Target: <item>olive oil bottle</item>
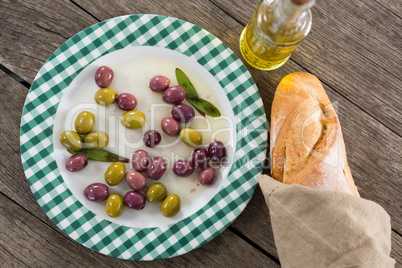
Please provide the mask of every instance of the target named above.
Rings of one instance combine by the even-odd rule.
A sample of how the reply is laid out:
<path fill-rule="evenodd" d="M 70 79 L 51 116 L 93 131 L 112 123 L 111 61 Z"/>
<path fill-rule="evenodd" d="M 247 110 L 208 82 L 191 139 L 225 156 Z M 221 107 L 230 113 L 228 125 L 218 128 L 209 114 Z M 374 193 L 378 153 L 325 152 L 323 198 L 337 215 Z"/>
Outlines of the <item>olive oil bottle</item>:
<path fill-rule="evenodd" d="M 258 6 L 249 24 L 243 30 L 240 39 L 240 46 L 241 52 L 244 58 L 252 67 L 263 70 L 272 70 L 280 67 L 288 60 L 294 50 L 308 34 L 311 28 L 312 18 L 310 9 L 316 0 L 262 0 Z"/>

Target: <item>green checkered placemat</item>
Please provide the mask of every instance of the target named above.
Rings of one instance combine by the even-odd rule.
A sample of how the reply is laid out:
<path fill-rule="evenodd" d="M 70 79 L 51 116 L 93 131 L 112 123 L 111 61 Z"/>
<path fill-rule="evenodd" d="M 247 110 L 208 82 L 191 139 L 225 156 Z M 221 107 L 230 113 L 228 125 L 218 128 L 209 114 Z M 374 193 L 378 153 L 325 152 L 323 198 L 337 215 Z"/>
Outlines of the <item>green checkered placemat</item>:
<path fill-rule="evenodd" d="M 204 244 L 225 230 L 244 209 L 254 192 L 257 182 L 255 177 L 261 170 L 261 160 L 265 156 L 267 133 L 266 121 L 262 102 L 254 82 L 246 68 L 231 50 L 218 39 L 198 26 L 175 18 L 156 15 L 131 15 L 114 18 L 96 24 L 80 32 L 68 40 L 54 52 L 39 71 L 27 96 L 22 116 L 20 134 L 21 157 L 27 180 L 36 199 L 49 218 L 63 231 L 75 240 L 87 247 L 104 254 L 119 258 L 137 260 L 150 260 L 167 258 L 183 254 Z M 92 212 L 80 203 L 66 186 L 53 158 L 53 127 L 55 115 L 64 90 L 86 66 L 99 57 L 127 46 L 155 46 L 174 50 L 197 60 L 222 86 L 233 109 L 237 134 L 235 160 L 222 188 L 204 207 L 190 216 L 165 228 L 134 228 L 120 225 L 104 220 L 99 221 Z"/>

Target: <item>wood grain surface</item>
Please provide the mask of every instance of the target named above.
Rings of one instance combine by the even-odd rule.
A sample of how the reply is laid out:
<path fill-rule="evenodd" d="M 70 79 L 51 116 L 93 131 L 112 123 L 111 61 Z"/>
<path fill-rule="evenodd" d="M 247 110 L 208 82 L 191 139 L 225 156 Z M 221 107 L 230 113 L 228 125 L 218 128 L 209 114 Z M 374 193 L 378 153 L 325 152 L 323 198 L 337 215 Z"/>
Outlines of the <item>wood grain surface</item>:
<path fill-rule="evenodd" d="M 376 1 L 355 1 L 340 0 L 323 2 L 319 1 L 312 9 L 313 19 L 312 29 L 308 37 L 292 56 L 292 60 L 309 72 L 318 76 L 321 81 L 335 90 L 371 116 L 398 134 L 402 135 L 402 127 L 400 123 L 401 113 L 400 105 L 402 98 L 400 87 L 402 81 L 401 48 L 401 35 L 402 21 L 401 17 L 388 11 L 387 7 Z M 248 23 L 257 5 L 259 0 L 245 1 L 211 0 L 218 6 L 237 19 L 243 26 Z"/>
<path fill-rule="evenodd" d="M 0 259 L 4 260 L 5 267 L 43 267 L 61 264 L 65 266 L 178 267 L 224 267 L 235 263 L 242 267 L 278 267 L 278 260 L 267 208 L 259 187 L 244 211 L 229 228 L 216 238 L 200 248 L 182 256 L 155 262 L 130 262 L 107 257 L 83 247 L 60 231 L 39 207 L 26 182 L 20 159 L 19 146 L 19 120 L 29 85 L 45 61 L 59 46 L 76 33 L 99 21 L 127 14 L 150 13 L 176 17 L 198 25 L 215 35 L 226 44 L 242 59 L 238 46 L 238 39 L 243 28 L 248 22 L 259 0 L 165 1 L 147 0 L 124 0 L 106 1 L 96 0 L 12 1 L 0 0 L 0 65 L 4 71 L 0 71 L 0 85 L 4 96 L 0 100 L 0 108 L 8 113 L 0 113 L 0 161 L 0 227 L 9 231 L 0 233 Z M 397 260 L 398 265 L 402 265 L 401 173 L 402 169 L 401 82 L 401 4 L 397 1 L 380 0 L 367 2 L 342 0 L 338 1 L 318 1 L 313 9 L 313 31 L 282 68 L 269 72 L 263 72 L 247 66 L 257 85 L 269 120 L 271 106 L 276 86 L 286 74 L 297 71 L 305 71 L 315 74 L 322 82 L 339 115 L 351 170 L 361 196 L 377 202 L 390 214 L 393 231 L 391 256 Z M 24 82 L 20 83 L 10 77 L 21 77 Z"/>

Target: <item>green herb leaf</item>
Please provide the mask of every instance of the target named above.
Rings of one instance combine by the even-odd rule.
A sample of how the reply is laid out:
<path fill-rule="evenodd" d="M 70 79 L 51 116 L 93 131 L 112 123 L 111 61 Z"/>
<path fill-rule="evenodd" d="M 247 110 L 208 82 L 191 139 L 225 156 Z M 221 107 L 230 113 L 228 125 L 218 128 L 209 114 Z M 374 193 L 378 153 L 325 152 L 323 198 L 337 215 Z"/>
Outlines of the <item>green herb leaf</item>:
<path fill-rule="evenodd" d="M 118 162 L 129 163 L 129 159 L 126 158 L 101 149 L 96 149 L 82 148 L 82 149 L 75 151 L 68 149 L 68 153 L 69 152 L 74 155 L 79 154 L 81 154 L 87 157 L 87 159 L 92 160 L 106 162 Z"/>
<path fill-rule="evenodd" d="M 198 94 L 196 90 L 191 82 L 184 72 L 178 68 L 176 68 L 176 77 L 178 82 L 180 86 L 184 88 L 187 95 L 198 97 Z"/>
<path fill-rule="evenodd" d="M 203 116 L 208 115 L 214 117 L 219 117 L 221 114 L 219 110 L 211 103 L 199 97 L 193 85 L 189 79 L 183 71 L 178 68 L 176 68 L 176 77 L 178 82 L 180 86 L 184 88 L 186 92 L 186 98 Z"/>
<path fill-rule="evenodd" d="M 193 96 L 187 96 L 187 100 L 202 114 L 206 114 L 212 117 L 217 117 L 221 116 L 221 114 L 219 110 L 211 103 L 201 98 Z"/>

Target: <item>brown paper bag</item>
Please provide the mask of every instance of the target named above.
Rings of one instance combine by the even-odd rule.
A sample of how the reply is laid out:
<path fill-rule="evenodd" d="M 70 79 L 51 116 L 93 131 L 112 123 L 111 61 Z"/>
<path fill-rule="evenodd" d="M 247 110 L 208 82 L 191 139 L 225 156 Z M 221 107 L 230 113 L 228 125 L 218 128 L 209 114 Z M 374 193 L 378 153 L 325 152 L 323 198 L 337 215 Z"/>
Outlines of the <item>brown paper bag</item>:
<path fill-rule="evenodd" d="M 346 193 L 317 190 L 298 185 L 287 185 L 277 181 L 266 175 L 258 175 L 258 180 L 269 209 L 275 242 L 282 267 L 394 267 L 396 261 L 389 256 L 391 249 L 391 232 L 390 217 L 381 206 L 371 201 L 356 197 Z"/>

